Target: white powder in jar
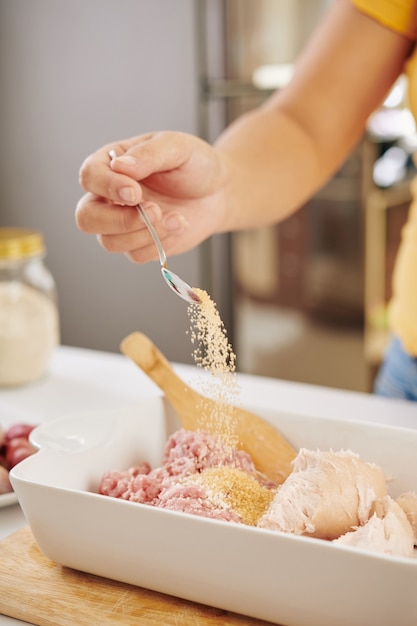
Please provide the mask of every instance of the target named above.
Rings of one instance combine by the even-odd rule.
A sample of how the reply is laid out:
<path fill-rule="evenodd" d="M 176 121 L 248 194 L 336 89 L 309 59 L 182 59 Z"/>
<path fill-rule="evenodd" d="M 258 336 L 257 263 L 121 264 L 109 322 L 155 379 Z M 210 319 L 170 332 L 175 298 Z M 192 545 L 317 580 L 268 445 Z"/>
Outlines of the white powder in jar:
<path fill-rule="evenodd" d="M 57 306 L 52 300 L 35 289 L 17 281 L 0 282 L 0 385 L 7 386 L 23 384 L 35 380 L 44 374 L 52 351 L 59 341 L 59 323 Z"/>

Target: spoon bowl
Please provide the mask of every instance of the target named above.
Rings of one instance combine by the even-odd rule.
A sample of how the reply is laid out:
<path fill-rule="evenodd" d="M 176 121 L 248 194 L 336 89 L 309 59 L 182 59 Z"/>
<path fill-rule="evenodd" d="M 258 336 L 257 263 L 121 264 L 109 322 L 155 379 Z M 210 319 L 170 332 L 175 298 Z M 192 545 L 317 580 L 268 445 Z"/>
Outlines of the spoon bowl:
<path fill-rule="evenodd" d="M 174 292 L 189 303 L 201 303 L 201 300 L 197 293 L 184 281 L 176 274 L 167 268 L 162 266 L 161 271 L 164 279 Z"/>

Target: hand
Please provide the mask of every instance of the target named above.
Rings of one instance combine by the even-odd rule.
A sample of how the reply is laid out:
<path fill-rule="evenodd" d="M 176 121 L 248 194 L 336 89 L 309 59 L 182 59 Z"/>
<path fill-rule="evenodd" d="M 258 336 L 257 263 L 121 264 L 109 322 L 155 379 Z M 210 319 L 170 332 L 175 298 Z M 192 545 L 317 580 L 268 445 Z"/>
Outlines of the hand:
<path fill-rule="evenodd" d="M 85 160 L 80 171 L 80 184 L 87 192 L 78 203 L 76 211 L 76 221 L 79 229 L 87 233 L 96 234 L 101 245 L 109 252 L 125 253 L 133 262 L 144 263 L 158 258 L 154 244 L 135 207 L 141 201 L 160 238 L 167 255 L 179 254 L 196 246 L 212 234 L 222 230 L 221 224 L 224 218 L 224 200 L 221 188 L 224 166 L 219 152 L 201 139 L 184 133 L 174 132 L 159 132 L 140 136 L 104 146 Z M 118 157 L 110 161 L 109 150 L 114 150 Z"/>

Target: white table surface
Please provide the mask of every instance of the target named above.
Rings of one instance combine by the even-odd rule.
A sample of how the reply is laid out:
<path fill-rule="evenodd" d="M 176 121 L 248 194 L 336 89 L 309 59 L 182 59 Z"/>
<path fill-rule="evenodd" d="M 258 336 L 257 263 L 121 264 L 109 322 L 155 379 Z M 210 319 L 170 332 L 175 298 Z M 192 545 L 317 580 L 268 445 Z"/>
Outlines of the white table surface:
<path fill-rule="evenodd" d="M 63 346 L 57 349 L 51 362 L 48 375 L 43 379 L 25 387 L 0 389 L 0 425 L 7 427 L 13 423 L 23 421 L 36 424 L 65 415 L 92 410 L 119 408 L 135 404 L 143 398 L 162 393 L 129 359 L 122 355 Z M 417 429 L 417 403 L 378 398 L 368 394 L 338 390 L 262 377 L 239 374 L 240 404 L 269 408 L 276 408 L 289 413 L 344 419 L 362 420 Z M 0 509 L 0 540 L 27 524 L 19 505 L 16 504 Z M 198 382 L 205 373 L 193 366 L 173 364 L 181 378 L 198 389 Z M 16 626 L 25 622 L 0 615 L 0 626 Z"/>

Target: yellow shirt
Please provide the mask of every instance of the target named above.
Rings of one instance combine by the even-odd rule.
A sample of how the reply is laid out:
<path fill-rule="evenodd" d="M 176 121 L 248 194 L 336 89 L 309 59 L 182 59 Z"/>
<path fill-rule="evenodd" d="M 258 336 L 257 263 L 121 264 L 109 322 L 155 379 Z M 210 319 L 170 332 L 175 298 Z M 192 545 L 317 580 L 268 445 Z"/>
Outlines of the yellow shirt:
<path fill-rule="evenodd" d="M 405 349 L 411 354 L 417 356 L 417 178 L 412 184 L 413 199 L 407 223 L 403 230 L 401 244 L 397 257 L 393 279 L 393 295 L 389 310 L 389 318 L 392 331 L 399 337 Z M 417 42 L 417 0 L 352 0 L 357 8 L 387 27 Z M 403 69 L 408 78 L 408 95 L 410 110 L 417 120 L 417 47 Z"/>

